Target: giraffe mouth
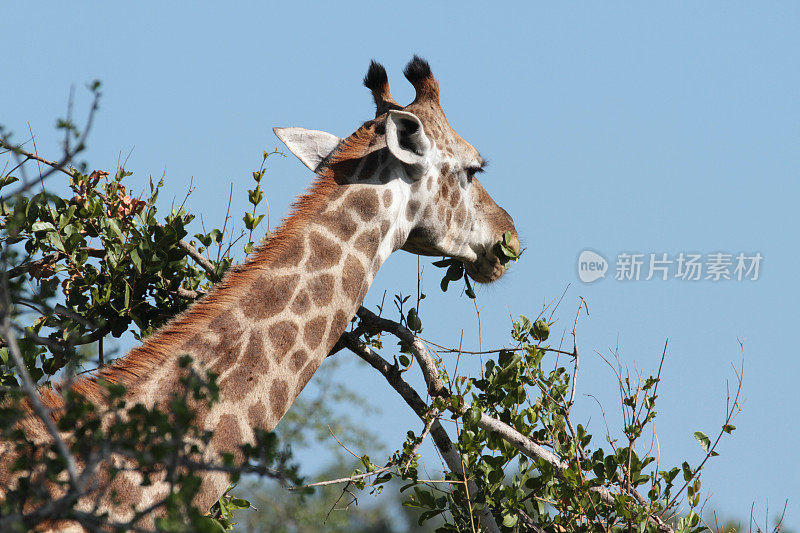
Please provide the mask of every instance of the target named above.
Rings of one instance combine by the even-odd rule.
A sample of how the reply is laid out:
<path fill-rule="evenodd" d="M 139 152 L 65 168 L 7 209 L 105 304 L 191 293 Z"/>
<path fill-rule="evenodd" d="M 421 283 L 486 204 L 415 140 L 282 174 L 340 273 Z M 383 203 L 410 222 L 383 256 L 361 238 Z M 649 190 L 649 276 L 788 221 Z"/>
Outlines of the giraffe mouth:
<path fill-rule="evenodd" d="M 508 267 L 508 260 L 501 260 L 500 257 L 508 255 L 502 253 L 500 246 L 503 241 L 490 246 L 479 248 L 473 248 L 476 257 L 466 260 L 462 259 L 466 273 L 475 281 L 481 283 L 490 283 L 495 281 L 504 275 Z M 512 232 L 510 240 L 506 246 L 512 250 L 517 257 L 520 252 L 520 245 L 518 237 L 515 230 L 511 230 Z"/>
<path fill-rule="evenodd" d="M 476 282 L 484 284 L 494 282 L 505 274 L 506 268 L 497 257 L 491 247 L 476 247 L 468 249 L 466 253 L 455 255 L 419 241 L 409 239 L 401 248 L 405 251 L 423 256 L 443 256 L 452 258 L 461 262 L 468 276 Z"/>
<path fill-rule="evenodd" d="M 467 262 L 463 263 L 467 274 L 475 281 L 479 283 L 491 283 L 502 277 L 506 270 L 506 268 L 496 257 L 493 252 L 489 251 L 478 256 L 477 261 Z"/>

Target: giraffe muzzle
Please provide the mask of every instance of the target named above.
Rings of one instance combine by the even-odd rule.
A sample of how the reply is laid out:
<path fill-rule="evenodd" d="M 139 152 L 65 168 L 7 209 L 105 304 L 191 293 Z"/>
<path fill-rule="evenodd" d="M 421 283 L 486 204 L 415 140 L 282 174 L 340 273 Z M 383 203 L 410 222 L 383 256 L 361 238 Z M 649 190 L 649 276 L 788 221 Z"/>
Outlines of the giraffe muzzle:
<path fill-rule="evenodd" d="M 496 254 L 494 245 L 486 247 L 478 254 L 478 258 L 473 262 L 464 262 L 466 272 L 474 281 L 481 283 L 490 283 L 498 279 L 503 276 L 507 269 L 507 262 L 504 264 Z M 517 232 L 511 229 L 512 237 L 509 245 L 516 255 L 520 253 L 520 244 Z"/>

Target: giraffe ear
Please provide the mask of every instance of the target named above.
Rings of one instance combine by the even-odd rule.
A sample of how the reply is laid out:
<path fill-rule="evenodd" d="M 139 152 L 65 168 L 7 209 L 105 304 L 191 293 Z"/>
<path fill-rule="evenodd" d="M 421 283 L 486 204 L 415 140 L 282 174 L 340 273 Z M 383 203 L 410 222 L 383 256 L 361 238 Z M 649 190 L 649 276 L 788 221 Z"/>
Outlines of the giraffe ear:
<path fill-rule="evenodd" d="M 402 162 L 415 167 L 423 167 L 425 163 L 431 144 L 424 131 L 423 125 L 418 117 L 412 113 L 395 110 L 391 110 L 386 117 L 386 143 L 391 153 Z"/>
<path fill-rule="evenodd" d="M 272 128 L 276 135 L 287 147 L 292 153 L 300 159 L 303 164 L 313 171 L 317 171 L 322 163 L 336 148 L 341 141 L 339 137 L 323 131 L 311 130 L 299 127 L 277 128 Z"/>

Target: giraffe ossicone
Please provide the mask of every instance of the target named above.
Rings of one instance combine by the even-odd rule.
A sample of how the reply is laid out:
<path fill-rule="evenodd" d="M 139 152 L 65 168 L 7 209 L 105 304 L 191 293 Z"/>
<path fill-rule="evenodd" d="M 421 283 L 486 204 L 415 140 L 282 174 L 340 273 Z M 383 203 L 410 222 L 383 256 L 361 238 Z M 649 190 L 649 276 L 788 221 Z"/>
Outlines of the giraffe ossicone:
<path fill-rule="evenodd" d="M 273 430 L 337 341 L 361 303 L 377 271 L 390 254 L 399 249 L 423 255 L 452 257 L 463 262 L 469 275 L 478 282 L 491 282 L 502 276 L 506 268 L 494 254 L 494 246 L 507 231 L 512 235 L 510 246 L 518 252 L 519 242 L 512 218 L 491 198 L 476 177 L 486 163 L 477 150 L 451 128 L 439 103 L 439 88 L 427 62 L 415 56 L 403 72 L 416 90 L 416 100 L 403 108 L 391 97 L 385 68 L 373 61 L 364 80 L 375 101 L 377 115 L 344 139 L 325 132 L 300 128 L 275 128 L 275 133 L 316 176 L 308 192 L 300 196 L 278 230 L 204 297 L 122 358 L 91 376 L 77 380 L 73 388 L 92 402 L 104 403 L 106 390 L 97 383 L 101 380 L 125 385 L 128 404 L 168 407 L 169 394 L 179 388 L 178 358 L 188 353 L 198 365 L 218 373 L 219 401 L 210 408 L 196 408 L 201 427 L 215 431 L 205 458 L 212 459 L 219 453 L 239 454 L 241 445 L 254 442 L 254 428 Z M 103 506 L 116 520 L 125 520 L 163 496 L 169 487 L 161 481 L 142 488 L 135 472 L 123 472 L 99 490 L 118 492 L 118 500 L 104 499 Z M 208 509 L 228 487 L 227 474 L 205 471 L 196 504 Z M 31 416 L 21 424 L 32 440 L 47 438 L 45 428 Z M 56 413 L 63 404 L 58 393 L 42 391 L 42 401 Z M 79 502 L 89 511 L 93 501 L 91 494 Z M 10 476 L 0 465 L 0 487 Z"/>

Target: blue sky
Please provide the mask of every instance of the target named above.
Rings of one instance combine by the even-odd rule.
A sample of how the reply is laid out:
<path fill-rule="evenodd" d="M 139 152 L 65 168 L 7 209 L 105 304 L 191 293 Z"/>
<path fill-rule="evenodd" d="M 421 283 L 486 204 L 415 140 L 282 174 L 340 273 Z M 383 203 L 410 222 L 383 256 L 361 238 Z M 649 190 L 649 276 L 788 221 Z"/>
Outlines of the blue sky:
<path fill-rule="evenodd" d="M 624 3 L 540 5 L 527 2 L 500 4 L 410 2 L 392 9 L 367 2 L 265 5 L 261 3 L 83 3 L 78 7 L 46 2 L 5 4 L 0 21 L 4 45 L 0 121 L 23 139 L 30 123 L 41 153 L 57 153 L 54 119 L 63 115 L 71 85 L 76 87 L 76 113 L 86 108 L 85 82 L 102 79 L 104 95 L 87 156 L 95 168 L 114 169 L 121 158 L 134 173 L 133 190 L 142 190 L 149 176 L 165 176 L 162 209 L 185 194 L 191 177 L 196 189 L 187 204 L 210 225 L 221 223 L 231 182 L 235 185 L 233 212 L 244 210 L 250 171 L 258 167 L 262 151 L 280 147 L 270 128 L 299 125 L 345 136 L 373 114 L 369 92 L 359 84 L 371 57 L 386 64 L 396 100 L 410 102 L 414 92 L 400 72 L 414 52 L 427 58 L 440 82 L 443 106 L 453 127 L 492 162 L 482 181 L 496 201 L 513 215 L 527 253 L 502 282 L 478 290 L 484 347 L 507 341 L 510 315 L 533 315 L 567 288 L 555 336 L 571 323 L 581 295 L 587 300 L 591 316 L 580 319 L 579 342 L 582 353 L 578 413 L 599 437 L 604 429 L 598 405 L 584 394 L 597 395 L 613 424 L 619 424 L 615 380 L 595 350 L 606 356 L 616 345 L 625 363 L 647 372 L 655 369 L 665 341 L 669 337 L 657 425 L 662 466 L 701 456 L 693 431 L 716 432 L 723 420 L 726 385 L 740 359 L 739 339 L 745 347 L 744 403 L 734 437 L 724 440 L 704 476 L 704 487 L 712 489 L 709 505 L 727 516 L 747 517 L 754 501 L 758 517 L 789 502 L 787 525 L 797 527 L 800 469 L 795 452 L 800 433 L 795 423 L 800 365 L 794 340 L 800 257 L 797 244 L 799 68 L 799 4 L 726 2 L 652 4 Z M 758 281 L 614 281 L 613 262 L 620 253 L 760 253 L 764 256 Z M 440 294 L 437 271 L 424 259 L 424 336 L 445 344 L 478 345 L 473 304 L 454 290 Z M 384 407 L 381 416 L 364 421 L 381 432 L 388 447 L 401 443 L 405 429 L 421 427 L 407 408 L 370 369 L 349 362 L 340 377 Z M 271 159 L 266 184 L 273 225 L 312 176 L 299 162 L 289 157 Z M 417 259 L 398 253 L 384 266 L 365 303 L 378 304 L 384 291 L 416 291 Z M 607 278 L 588 285 L 577 279 L 577 257 L 585 248 L 599 252 L 613 264 Z"/>

